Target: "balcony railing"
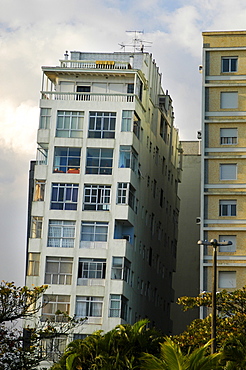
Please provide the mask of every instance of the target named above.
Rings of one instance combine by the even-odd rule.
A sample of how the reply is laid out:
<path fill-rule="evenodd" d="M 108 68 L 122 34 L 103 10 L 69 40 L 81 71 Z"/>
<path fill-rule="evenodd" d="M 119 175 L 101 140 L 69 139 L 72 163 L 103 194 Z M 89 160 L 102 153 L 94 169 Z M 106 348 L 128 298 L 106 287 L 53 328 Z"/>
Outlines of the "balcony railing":
<path fill-rule="evenodd" d="M 55 100 L 76 101 L 82 101 L 87 102 L 85 101 L 100 102 L 134 102 L 136 96 L 133 94 L 113 94 L 85 93 L 78 93 L 80 92 L 73 93 L 69 92 L 63 93 L 65 92 L 60 92 L 42 91 L 41 94 L 41 99 L 50 100 Z"/>
<path fill-rule="evenodd" d="M 131 65 L 127 62 L 123 62 L 115 61 L 117 62 L 111 61 L 91 61 L 65 60 L 61 60 L 60 63 L 61 63 L 61 67 L 65 68 L 82 69 L 109 69 L 114 70 L 131 69 Z"/>

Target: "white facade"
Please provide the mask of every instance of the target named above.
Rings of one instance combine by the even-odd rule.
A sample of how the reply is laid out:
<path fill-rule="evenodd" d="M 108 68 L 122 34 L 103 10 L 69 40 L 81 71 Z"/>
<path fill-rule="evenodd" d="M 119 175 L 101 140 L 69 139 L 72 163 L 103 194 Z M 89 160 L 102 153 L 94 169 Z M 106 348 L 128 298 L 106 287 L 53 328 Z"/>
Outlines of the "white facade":
<path fill-rule="evenodd" d="M 50 302 L 43 309 L 42 316 L 56 320 L 55 310 L 67 311 L 69 315 L 86 316 L 88 320 L 79 331 L 80 334 L 89 334 L 100 329 L 107 331 L 121 323 L 133 323 L 142 318 L 148 317 L 151 324 L 167 333 L 171 332 L 170 305 L 173 297 L 172 274 L 175 268 L 179 203 L 177 192 L 180 173 L 179 143 L 177 130 L 173 126 L 173 111 L 171 97 L 161 89 L 161 76 L 149 53 L 89 53 L 71 52 L 71 59 L 66 55 L 59 67 L 43 67 L 43 81 L 40 104 L 40 124 L 37 137 L 38 153 L 33 178 L 33 192 L 30 206 L 28 252 L 27 285 L 40 285 L 45 283 L 49 285 L 45 298 Z"/>

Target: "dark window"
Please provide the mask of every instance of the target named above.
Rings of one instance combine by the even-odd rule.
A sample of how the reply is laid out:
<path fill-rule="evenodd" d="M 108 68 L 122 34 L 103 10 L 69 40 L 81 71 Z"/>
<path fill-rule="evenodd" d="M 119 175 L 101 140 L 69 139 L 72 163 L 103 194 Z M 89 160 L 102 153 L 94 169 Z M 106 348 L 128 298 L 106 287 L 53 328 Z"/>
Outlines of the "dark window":
<path fill-rule="evenodd" d="M 91 138 L 114 138 L 115 136 L 116 113 L 112 112 L 90 112 L 88 137 Z"/>

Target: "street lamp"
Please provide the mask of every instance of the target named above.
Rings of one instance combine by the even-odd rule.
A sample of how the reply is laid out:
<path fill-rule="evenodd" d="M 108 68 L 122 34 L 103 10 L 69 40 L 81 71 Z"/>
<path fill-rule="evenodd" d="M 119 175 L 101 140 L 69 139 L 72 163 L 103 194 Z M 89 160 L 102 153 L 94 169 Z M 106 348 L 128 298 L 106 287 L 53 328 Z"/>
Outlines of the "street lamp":
<path fill-rule="evenodd" d="M 214 354 L 216 351 L 216 301 L 217 281 L 217 247 L 220 246 L 225 246 L 232 245 L 231 241 L 218 242 L 215 238 L 209 241 L 211 242 L 199 240 L 197 243 L 199 245 L 209 245 L 213 247 L 213 260 L 212 258 L 213 264 L 212 287 L 212 310 L 211 331 L 211 337 L 212 341 L 211 346 L 211 354 Z"/>

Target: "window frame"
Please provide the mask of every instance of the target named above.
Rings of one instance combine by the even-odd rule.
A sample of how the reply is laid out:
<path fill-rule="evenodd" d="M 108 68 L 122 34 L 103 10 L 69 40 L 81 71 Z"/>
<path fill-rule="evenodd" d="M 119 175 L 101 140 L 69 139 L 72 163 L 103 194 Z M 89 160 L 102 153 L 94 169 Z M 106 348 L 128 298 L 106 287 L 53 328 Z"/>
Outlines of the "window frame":
<path fill-rule="evenodd" d="M 35 179 L 35 184 L 33 197 L 33 201 L 44 201 L 45 192 L 46 180 L 41 180 Z"/>
<path fill-rule="evenodd" d="M 47 319 L 56 322 L 62 322 L 67 321 L 67 317 L 65 317 L 62 315 L 57 315 L 56 312 L 59 311 L 63 312 L 69 315 L 70 313 L 70 296 L 68 295 L 56 294 L 45 294 L 44 293 L 43 298 L 42 316 L 41 318 L 43 321 Z M 65 307 L 65 310 L 61 309 Z"/>
<path fill-rule="evenodd" d="M 220 109 L 238 109 L 238 91 L 221 91 L 220 94 Z"/>
<path fill-rule="evenodd" d="M 118 182 L 117 185 L 117 195 L 116 204 L 124 204 L 130 206 L 134 211 L 136 200 L 136 191 L 132 184 L 128 182 Z"/>
<path fill-rule="evenodd" d="M 110 294 L 109 311 L 109 317 L 119 317 L 126 321 L 127 321 L 128 315 L 128 305 L 129 301 L 125 296 L 118 294 Z M 115 303 L 116 305 L 116 307 L 112 307 L 114 306 Z"/>
<path fill-rule="evenodd" d="M 71 257 L 62 257 L 50 256 L 46 256 L 45 273 L 45 279 L 44 283 L 46 284 L 59 285 L 71 285 L 72 283 L 73 262 L 73 258 Z M 71 267 L 70 268 L 70 271 L 66 271 L 67 267 Z M 52 269 L 53 267 L 54 271 L 48 271 Z M 64 270 L 65 265 L 66 267 Z"/>
<path fill-rule="evenodd" d="M 31 219 L 30 237 L 30 238 L 34 239 L 35 238 L 40 239 L 42 238 L 42 234 L 43 218 L 42 216 L 32 216 Z"/>
<path fill-rule="evenodd" d="M 49 220 L 48 234 L 47 247 L 70 248 L 74 248 L 76 223 L 75 221 L 67 220 Z M 71 232 L 72 236 L 65 235 L 65 234 L 69 229 L 69 235 Z M 69 246 L 64 246 L 67 244 Z"/>
<path fill-rule="evenodd" d="M 90 111 L 89 114 L 88 136 L 88 138 L 114 139 L 115 137 L 116 119 L 116 112 L 106 112 L 94 111 Z"/>
<path fill-rule="evenodd" d="M 238 129 L 236 128 L 220 128 L 220 145 L 237 145 L 238 143 Z M 230 136 L 227 136 L 226 137 L 226 132 L 230 131 L 231 129 L 232 133 Z M 225 133 L 223 135 L 223 129 Z M 235 133 L 236 131 L 236 135 L 235 137 Z M 229 133 L 227 134 L 228 135 L 229 135 Z"/>
<path fill-rule="evenodd" d="M 219 216 L 222 217 L 236 217 L 237 215 L 237 200 L 219 200 Z"/>
<path fill-rule="evenodd" d="M 232 56 L 228 57 L 224 56 L 221 59 L 221 73 L 234 73 L 238 72 L 238 56 Z M 236 61 L 235 65 L 235 69 L 233 71 L 233 66 L 232 61 Z M 227 69 L 224 62 L 227 60 L 228 60 L 228 67 Z"/>
<path fill-rule="evenodd" d="M 235 163 L 221 163 L 220 166 L 220 181 L 232 181 L 237 180 L 237 164 Z"/>
<path fill-rule="evenodd" d="M 50 129 L 51 112 L 51 108 L 40 108 L 39 128 L 40 129 Z"/>
<path fill-rule="evenodd" d="M 76 296 L 75 315 L 78 318 L 83 317 L 81 318 L 88 317 L 102 317 L 103 307 L 103 297 L 91 296 Z M 85 305 L 85 308 L 83 309 L 85 312 L 85 314 L 78 314 L 78 303 Z M 93 306 L 101 307 L 100 308 L 98 314 L 96 314 L 95 315 L 94 310 L 99 309 Z"/>
<path fill-rule="evenodd" d="M 232 289 L 236 288 L 236 282 L 237 276 L 236 271 L 218 271 L 218 287 L 221 289 L 228 289 L 232 288 Z M 224 281 L 222 285 L 222 278 L 223 274 L 225 277 L 227 274 L 227 281 L 228 279 L 229 281 L 228 276 L 233 276 L 233 278 L 231 278 L 232 284 L 230 286 Z"/>
<path fill-rule="evenodd" d="M 134 172 L 136 173 L 138 168 L 138 155 L 134 148 L 130 145 L 120 145 L 119 152 L 119 168 L 129 168 Z"/>
<path fill-rule="evenodd" d="M 112 175 L 113 165 L 113 149 L 111 148 L 87 148 L 86 165 L 85 173 L 87 174 L 106 175 Z M 91 155 L 90 153 L 94 153 L 93 152 L 95 153 Z"/>
<path fill-rule="evenodd" d="M 84 188 L 83 210 L 94 211 L 108 211 L 110 210 L 111 198 L 111 185 L 102 185 L 90 184 L 86 184 L 85 183 Z"/>
<path fill-rule="evenodd" d="M 131 266 L 131 262 L 126 258 L 125 257 L 113 256 L 112 258 L 111 277 L 112 280 L 123 280 L 127 282 L 128 283 L 130 283 Z"/>
<path fill-rule="evenodd" d="M 57 210 L 71 210 L 75 211 L 77 210 L 78 200 L 78 196 L 79 184 L 69 183 L 52 183 L 50 209 Z"/>
<path fill-rule="evenodd" d="M 30 252 L 28 254 L 28 263 L 27 272 L 27 276 L 39 276 L 40 258 L 40 253 Z"/>
<path fill-rule="evenodd" d="M 56 137 L 71 138 L 81 138 L 82 136 L 84 120 L 84 111 L 74 111 L 62 110 L 58 110 L 57 112 L 56 133 Z"/>
<path fill-rule="evenodd" d="M 107 242 L 108 238 L 108 226 L 109 226 L 108 222 L 94 221 L 83 221 L 82 220 L 81 225 L 80 244 L 84 242 Z M 101 229 L 106 229 L 106 234 L 105 232 L 103 233 L 97 231 Z M 86 227 L 87 229 L 88 227 L 92 229 L 90 233 L 86 231 Z M 86 240 L 88 239 L 84 237 L 89 235 L 89 240 Z"/>
<path fill-rule="evenodd" d="M 73 174 L 80 173 L 81 148 L 69 147 L 55 147 L 54 150 L 54 155 L 53 172 L 56 173 L 71 173 Z"/>
<path fill-rule="evenodd" d="M 83 257 L 79 258 L 78 269 L 78 279 L 105 279 L 106 275 L 106 259 L 98 258 L 81 258 Z"/>

